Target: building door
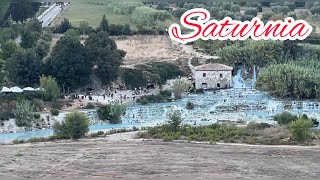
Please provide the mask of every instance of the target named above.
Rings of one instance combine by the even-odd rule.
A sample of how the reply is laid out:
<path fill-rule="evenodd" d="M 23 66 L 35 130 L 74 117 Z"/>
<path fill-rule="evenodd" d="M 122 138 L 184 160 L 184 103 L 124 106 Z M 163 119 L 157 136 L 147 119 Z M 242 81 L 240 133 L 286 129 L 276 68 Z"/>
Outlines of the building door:
<path fill-rule="evenodd" d="M 202 89 L 207 89 L 207 83 L 202 83 Z"/>

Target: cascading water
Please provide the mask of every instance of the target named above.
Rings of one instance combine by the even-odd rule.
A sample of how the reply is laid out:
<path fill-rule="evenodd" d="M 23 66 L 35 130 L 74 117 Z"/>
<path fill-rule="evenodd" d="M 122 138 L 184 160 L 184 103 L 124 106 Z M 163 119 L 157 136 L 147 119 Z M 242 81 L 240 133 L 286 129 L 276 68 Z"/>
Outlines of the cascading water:
<path fill-rule="evenodd" d="M 241 76 L 242 68 L 242 67 L 238 69 L 237 74 L 234 76 L 233 81 L 233 87 L 236 88 L 245 88 L 245 83 Z"/>
<path fill-rule="evenodd" d="M 252 83 L 252 87 L 255 87 L 256 81 L 256 75 L 257 77 L 256 72 L 256 67 L 254 64 L 253 69 L 253 76 Z"/>

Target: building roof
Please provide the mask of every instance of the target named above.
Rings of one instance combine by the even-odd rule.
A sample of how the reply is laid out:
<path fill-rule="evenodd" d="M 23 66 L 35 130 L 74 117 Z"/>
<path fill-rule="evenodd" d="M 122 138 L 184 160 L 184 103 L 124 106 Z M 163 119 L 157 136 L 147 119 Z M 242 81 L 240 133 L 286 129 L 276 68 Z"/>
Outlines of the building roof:
<path fill-rule="evenodd" d="M 210 64 L 205 64 L 198 66 L 195 67 L 194 70 L 199 71 L 231 71 L 234 69 L 231 67 L 223 64 L 215 63 L 208 63 Z"/>

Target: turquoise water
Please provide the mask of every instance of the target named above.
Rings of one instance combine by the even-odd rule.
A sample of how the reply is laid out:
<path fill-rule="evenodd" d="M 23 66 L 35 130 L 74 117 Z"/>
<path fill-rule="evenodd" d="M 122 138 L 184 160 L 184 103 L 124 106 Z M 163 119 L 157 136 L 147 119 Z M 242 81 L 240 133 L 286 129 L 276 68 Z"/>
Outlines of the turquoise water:
<path fill-rule="evenodd" d="M 45 129 L 43 130 L 39 130 L 22 132 L 12 133 L 1 133 L 0 136 L 0 142 L 3 143 L 7 143 L 11 142 L 16 139 L 23 140 L 27 140 L 31 138 L 35 138 L 46 137 L 53 135 L 53 130 L 51 129 Z M 100 130 L 110 130 L 116 128 L 131 128 L 134 126 L 139 127 L 139 124 L 129 123 L 131 124 L 125 123 L 121 124 L 101 124 L 91 125 L 89 128 L 91 132 L 97 131 Z"/>
<path fill-rule="evenodd" d="M 133 126 L 142 127 L 164 123 L 168 120 L 168 113 L 178 110 L 181 112 L 183 120 L 185 124 L 192 124 L 196 121 L 197 125 L 204 124 L 211 124 L 221 120 L 231 120 L 235 121 L 240 120 L 247 121 L 268 122 L 273 123 L 272 116 L 273 116 L 286 110 L 296 114 L 300 114 L 304 113 L 313 117 L 318 118 L 320 115 L 320 103 L 312 101 L 298 101 L 274 99 L 266 94 L 261 92 L 249 89 L 230 89 L 226 90 L 222 90 L 205 92 L 204 94 L 191 94 L 186 96 L 182 99 L 174 102 L 149 104 L 147 105 L 142 105 L 135 103 L 128 106 L 126 114 L 122 119 L 124 123 L 120 124 L 98 124 L 90 126 L 90 131 L 106 130 L 114 128 L 132 128 Z M 0 142 L 9 142 L 15 139 L 29 139 L 35 137 L 47 137 L 53 134 L 51 129 L 13 133 L 4 133 L 0 134 Z M 197 106 L 192 110 L 187 110 L 186 105 L 189 100 Z"/>

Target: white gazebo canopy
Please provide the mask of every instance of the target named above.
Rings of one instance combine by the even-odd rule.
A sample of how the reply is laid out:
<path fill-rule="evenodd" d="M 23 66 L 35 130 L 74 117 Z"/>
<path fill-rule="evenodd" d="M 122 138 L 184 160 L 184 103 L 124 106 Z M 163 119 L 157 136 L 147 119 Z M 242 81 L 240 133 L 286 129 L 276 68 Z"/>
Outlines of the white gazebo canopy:
<path fill-rule="evenodd" d="M 31 87 L 27 87 L 21 90 L 25 91 L 35 91 L 35 89 Z"/>
<path fill-rule="evenodd" d="M 45 91 L 45 89 L 43 88 L 36 88 L 35 91 Z"/>
<path fill-rule="evenodd" d="M 10 88 L 11 92 L 16 93 L 21 93 L 24 91 L 20 88 L 15 86 L 15 87 Z"/>
<path fill-rule="evenodd" d="M 7 93 L 12 92 L 8 87 L 2 87 L 1 93 Z"/>

